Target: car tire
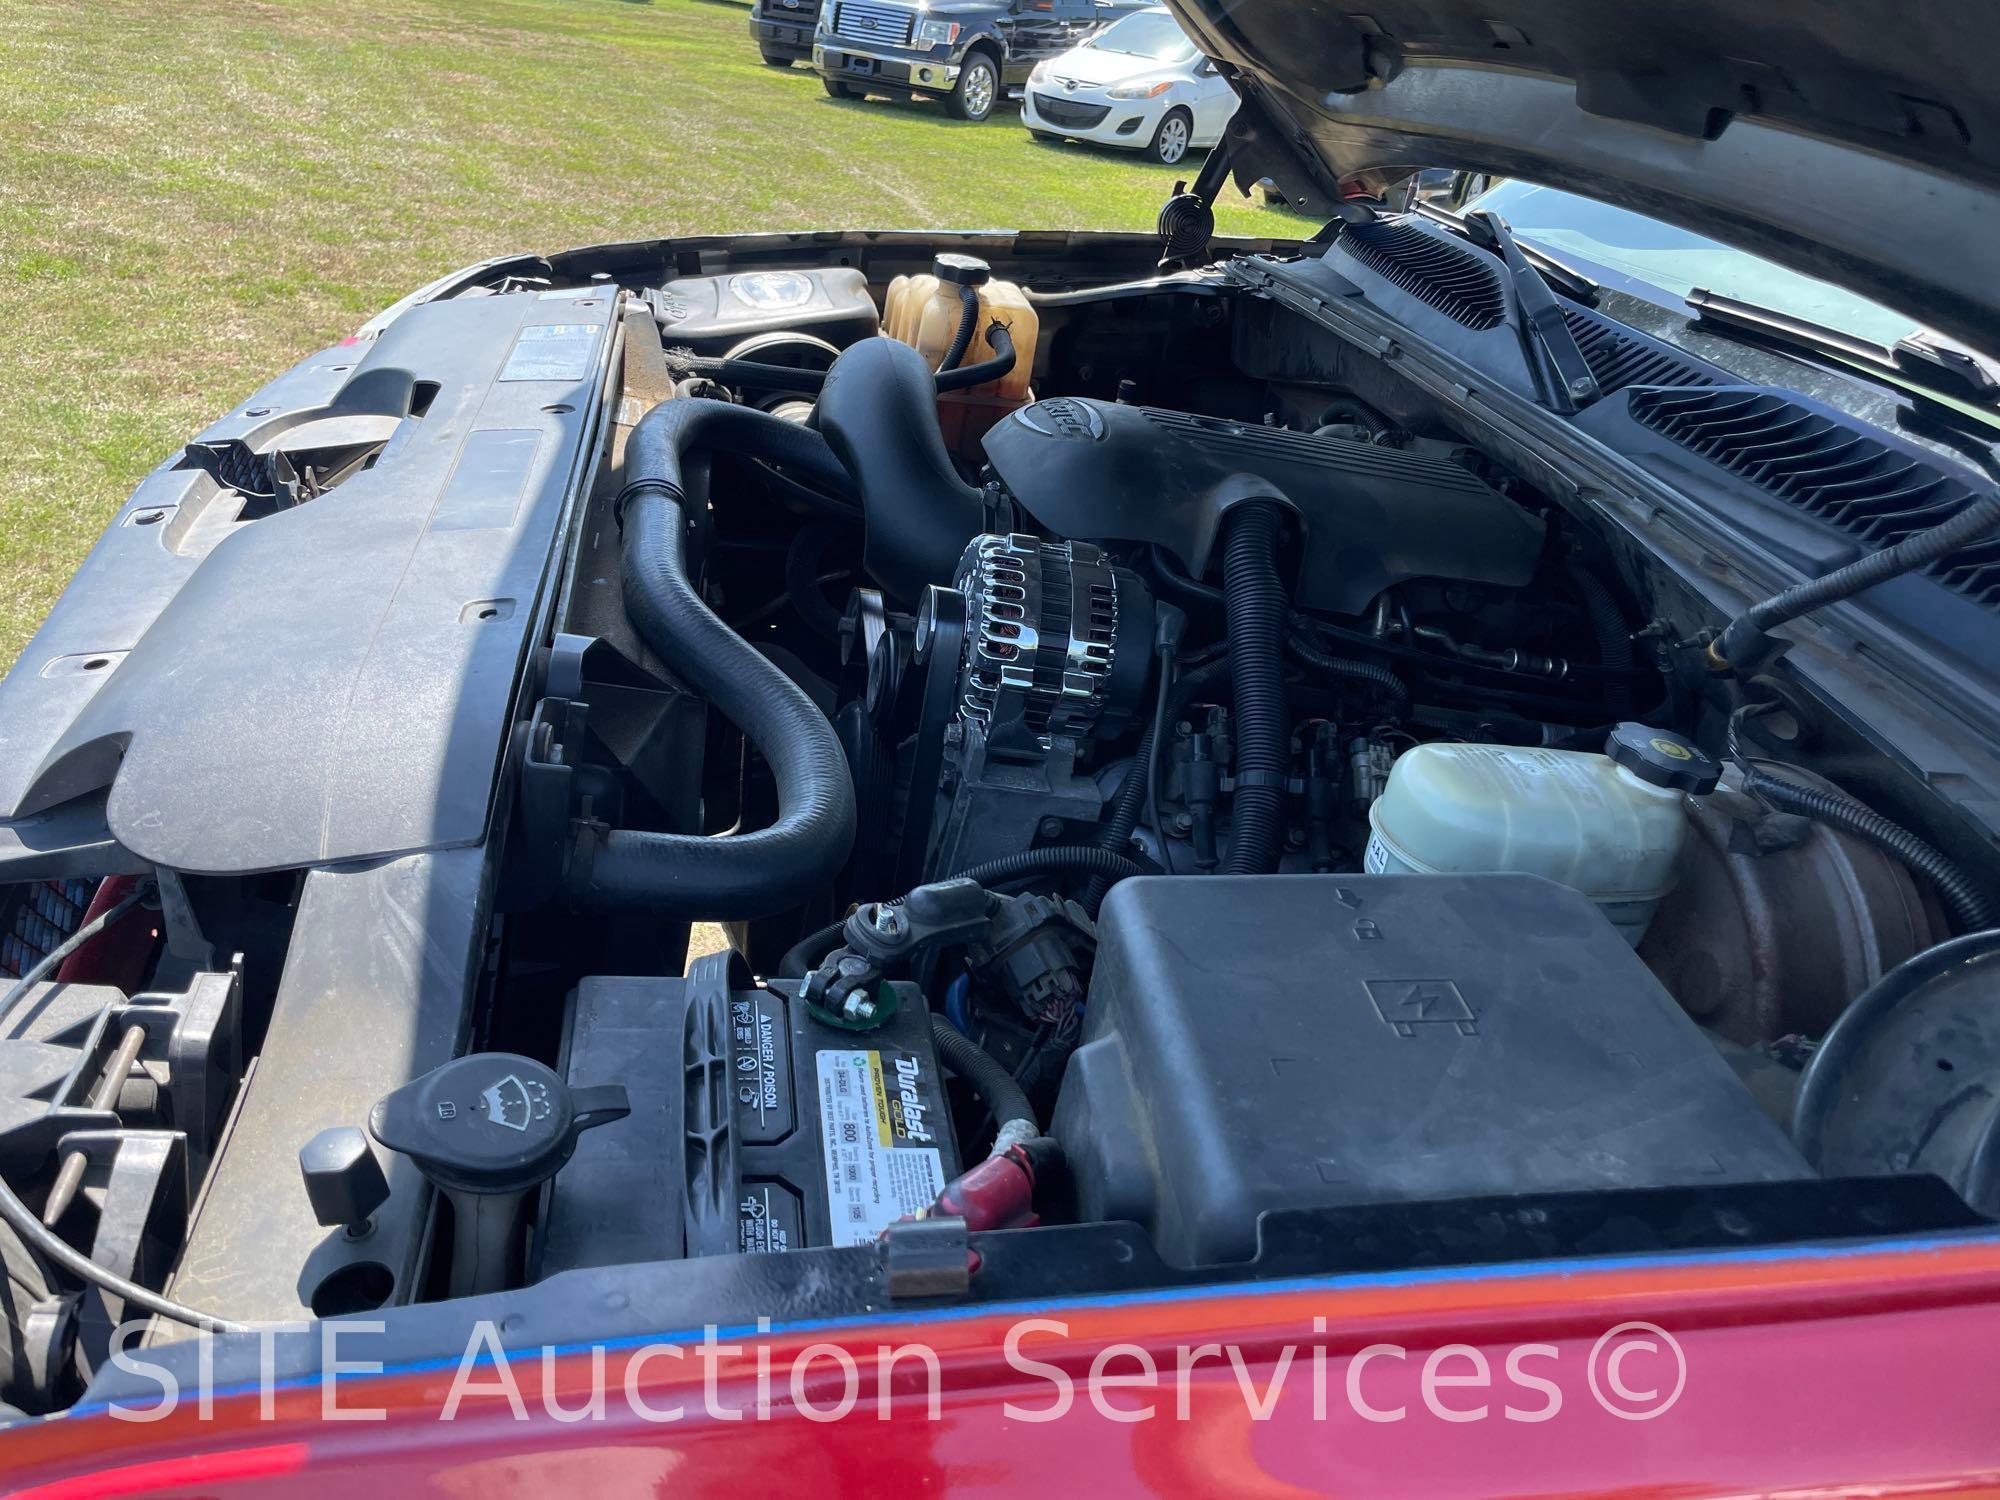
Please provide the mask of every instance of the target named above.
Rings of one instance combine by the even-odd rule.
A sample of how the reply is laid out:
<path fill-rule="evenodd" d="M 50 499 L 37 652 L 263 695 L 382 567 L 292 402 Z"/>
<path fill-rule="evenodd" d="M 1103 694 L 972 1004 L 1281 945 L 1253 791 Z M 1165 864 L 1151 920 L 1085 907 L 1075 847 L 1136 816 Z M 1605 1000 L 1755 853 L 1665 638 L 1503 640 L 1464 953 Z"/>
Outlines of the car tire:
<path fill-rule="evenodd" d="M 998 68 L 988 54 L 982 51 L 974 51 L 962 66 L 956 85 L 946 99 L 946 110 L 953 118 L 975 123 L 983 122 L 991 117 L 999 101 L 1001 86 Z"/>
<path fill-rule="evenodd" d="M 795 59 L 759 49 L 762 61 L 765 66 L 777 69 L 790 70 Z"/>
<path fill-rule="evenodd" d="M 1159 124 L 1149 145 L 1148 152 L 1152 159 L 1164 165 L 1176 165 L 1186 158 L 1191 142 L 1192 120 L 1187 111 L 1176 107 L 1168 111 Z"/>
<path fill-rule="evenodd" d="M 835 99 L 847 100 L 861 97 L 860 91 L 845 83 L 823 77 L 821 81 L 826 94 Z"/>

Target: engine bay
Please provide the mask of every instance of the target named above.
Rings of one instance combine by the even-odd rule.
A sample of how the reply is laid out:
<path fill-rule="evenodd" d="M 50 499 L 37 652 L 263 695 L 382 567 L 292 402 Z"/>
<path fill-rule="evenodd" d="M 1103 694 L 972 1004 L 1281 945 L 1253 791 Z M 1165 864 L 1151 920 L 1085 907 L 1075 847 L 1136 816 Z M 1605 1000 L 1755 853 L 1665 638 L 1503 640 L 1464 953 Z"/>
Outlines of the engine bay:
<path fill-rule="evenodd" d="M 1897 744 L 1980 745 L 1911 672 L 1886 706 L 1828 674 L 1883 666 L 1824 638 L 1717 670 L 1731 618 L 1717 545 L 1636 491 L 1610 498 L 1549 442 L 1498 436 L 1498 404 L 1311 314 L 1307 287 L 1407 317 L 1412 345 L 1452 310 L 1371 247 L 1372 225 L 1348 244 L 1161 272 L 1132 243 L 1059 258 L 977 241 L 610 254 L 599 269 L 496 262 L 284 377 L 151 476 L 79 580 L 107 590 L 119 567 L 171 569 L 131 645 L 95 666 L 88 603 L 58 613 L 7 689 L 47 734 L 0 744 L 7 887 L 28 987 L 0 1020 L 0 1173 L 48 1231 L 133 1285 L 231 1326 L 289 1317 L 424 1313 L 546 1291 L 572 1316 L 613 1278 L 648 1316 L 749 1306 L 750 1289 L 814 1313 L 1107 1285 L 1106 1246 L 1160 1281 L 1959 1227 L 2000 1211 L 2000 1120 L 1972 1083 L 2000 1076 L 1989 1020 L 1940 976 L 1921 1036 L 1823 1045 L 1861 998 L 1943 944 L 1990 973 L 1995 855 L 1977 774 L 1928 779 Z M 62 1406 L 102 1370 L 112 1325 L 147 1308 L 1 1235 L 17 1277 L 0 1399 L 24 1411 Z M 1582 445 L 1725 373 L 1653 373 L 1572 414 Z M 1795 517 L 1773 532 L 1798 557 L 1836 542 Z M 1986 645 L 1940 653 L 1939 680 L 2000 660 Z M 1965 603 L 1934 574 L 1935 618 Z"/>

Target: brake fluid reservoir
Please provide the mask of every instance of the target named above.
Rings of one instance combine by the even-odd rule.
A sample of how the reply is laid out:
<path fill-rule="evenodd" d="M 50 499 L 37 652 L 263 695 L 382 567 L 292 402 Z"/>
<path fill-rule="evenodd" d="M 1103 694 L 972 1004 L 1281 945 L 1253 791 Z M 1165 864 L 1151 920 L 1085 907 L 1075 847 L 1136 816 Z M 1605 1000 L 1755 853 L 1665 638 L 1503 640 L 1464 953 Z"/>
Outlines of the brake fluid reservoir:
<path fill-rule="evenodd" d="M 1418 745 L 1399 756 L 1369 814 L 1372 832 L 1364 862 L 1369 873 L 1522 873 L 1540 875 L 1576 889 L 1593 899 L 1631 944 L 1639 943 L 1660 899 L 1669 891 L 1687 828 L 1683 799 L 1713 790 L 1720 767 L 1680 736 L 1626 722 L 1612 731 L 1604 754 L 1490 745 L 1437 743 Z"/>
<path fill-rule="evenodd" d="M 973 455 L 984 433 L 1004 416 L 1033 399 L 1030 388 L 1039 319 L 1022 288 L 1013 282 L 993 278 L 988 264 L 972 256 L 949 253 L 936 256 L 931 273 L 894 278 L 886 294 L 883 333 L 918 349 L 934 370 L 942 363 L 960 327 L 963 314 L 962 286 L 974 288 L 979 306 L 975 335 L 960 364 L 974 364 L 993 358 L 997 352 L 986 337 L 994 322 L 1007 327 L 1016 354 L 1012 369 L 1004 377 L 966 390 L 942 393 L 938 399 L 939 422 L 948 447 Z"/>

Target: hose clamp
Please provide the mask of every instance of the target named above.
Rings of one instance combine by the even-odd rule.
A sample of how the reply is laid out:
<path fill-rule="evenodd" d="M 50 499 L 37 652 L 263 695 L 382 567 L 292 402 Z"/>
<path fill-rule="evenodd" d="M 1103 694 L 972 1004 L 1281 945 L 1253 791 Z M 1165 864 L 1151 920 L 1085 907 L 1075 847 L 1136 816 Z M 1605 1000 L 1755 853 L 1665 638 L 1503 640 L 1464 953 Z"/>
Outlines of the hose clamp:
<path fill-rule="evenodd" d="M 613 519 L 622 532 L 625 512 L 628 502 L 644 494 L 655 493 L 682 509 L 686 508 L 686 496 L 680 486 L 661 478 L 644 477 L 628 481 L 618 493 L 613 503 Z"/>

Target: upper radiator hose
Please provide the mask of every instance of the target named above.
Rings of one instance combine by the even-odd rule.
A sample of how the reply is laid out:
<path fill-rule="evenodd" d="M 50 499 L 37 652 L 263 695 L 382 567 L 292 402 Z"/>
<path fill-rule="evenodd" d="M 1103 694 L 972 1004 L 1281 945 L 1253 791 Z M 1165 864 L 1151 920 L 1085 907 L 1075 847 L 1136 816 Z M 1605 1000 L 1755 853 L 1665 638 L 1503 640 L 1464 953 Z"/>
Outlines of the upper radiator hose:
<path fill-rule="evenodd" d="M 686 496 L 682 486 L 682 454 L 699 445 L 724 446 L 799 470 L 829 483 L 846 480 L 818 435 L 773 415 L 719 401 L 680 398 L 657 406 L 634 427 L 625 454 L 627 481 L 617 501 L 624 523 L 622 578 L 627 612 L 642 636 L 667 664 L 747 736 L 770 766 L 780 807 L 777 820 L 764 830 L 723 838 L 617 829 L 578 848 L 566 877 L 571 898 L 588 905 L 647 908 L 672 917 L 738 921 L 793 907 L 831 883 L 848 859 L 856 829 L 855 799 L 847 763 L 831 724 L 801 689 L 710 610 L 687 577 L 683 548 Z"/>
<path fill-rule="evenodd" d="M 1276 561 L 1285 522 L 1285 509 L 1275 502 L 1257 501 L 1239 505 L 1227 513 L 1223 565 L 1229 660 L 1234 688 L 1236 749 L 1231 833 L 1225 869 L 1230 874 L 1269 873 L 1276 868 L 1284 837 L 1286 791 L 1290 765 L 1290 731 L 1282 663 L 1288 603 Z"/>

